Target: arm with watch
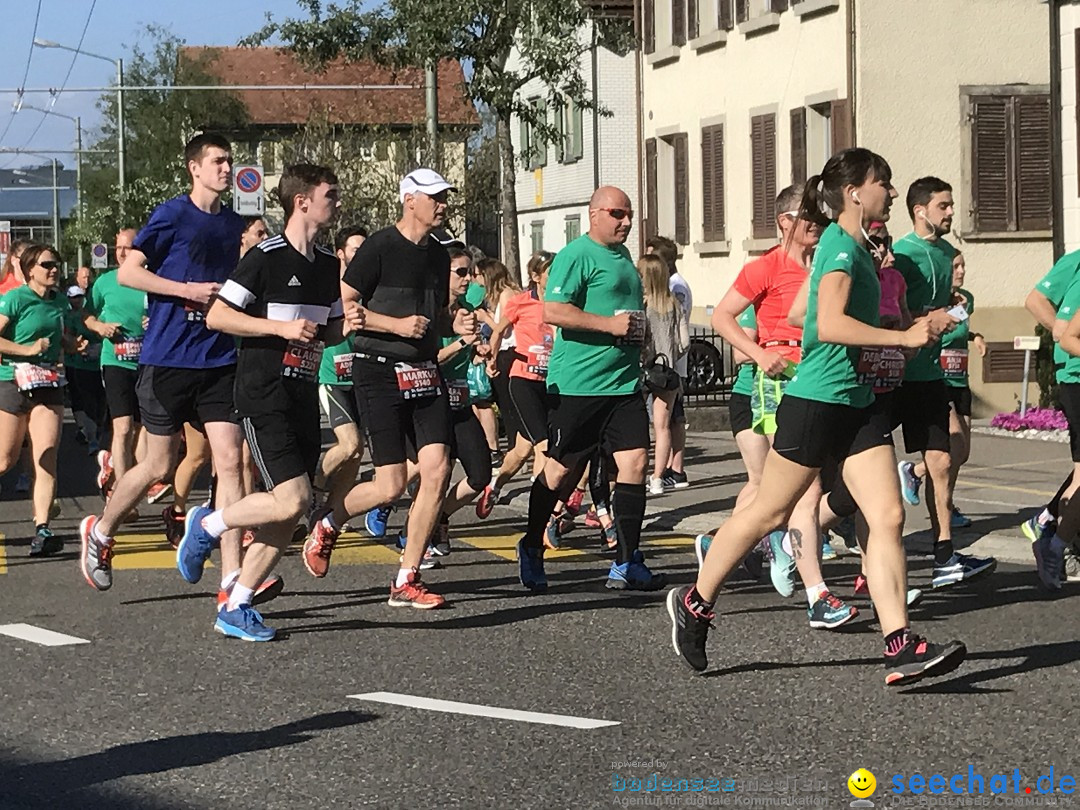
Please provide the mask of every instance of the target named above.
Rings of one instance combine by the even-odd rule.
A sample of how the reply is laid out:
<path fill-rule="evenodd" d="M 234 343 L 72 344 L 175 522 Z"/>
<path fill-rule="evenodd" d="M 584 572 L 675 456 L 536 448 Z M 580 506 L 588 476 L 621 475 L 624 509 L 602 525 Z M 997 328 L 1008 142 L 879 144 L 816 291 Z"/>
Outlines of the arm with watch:
<path fill-rule="evenodd" d="M 440 349 L 437 356 L 437 361 L 440 365 L 447 362 L 454 357 L 460 352 L 475 343 L 479 336 L 475 334 L 467 337 L 462 336 Z"/>

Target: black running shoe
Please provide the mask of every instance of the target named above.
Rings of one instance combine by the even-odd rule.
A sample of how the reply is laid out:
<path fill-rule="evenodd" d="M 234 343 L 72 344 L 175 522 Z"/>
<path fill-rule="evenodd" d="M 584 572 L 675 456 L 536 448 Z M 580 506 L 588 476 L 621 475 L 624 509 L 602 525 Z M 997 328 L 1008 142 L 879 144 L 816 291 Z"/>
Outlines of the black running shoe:
<path fill-rule="evenodd" d="M 671 589 L 667 597 L 667 608 L 672 624 L 672 644 L 676 653 L 696 672 L 703 672 L 707 667 L 706 640 L 713 613 L 706 616 L 694 614 L 686 605 L 686 597 L 692 587 L 688 585 Z"/>
<path fill-rule="evenodd" d="M 944 675 L 957 669 L 966 657 L 967 650 L 964 643 L 955 640 L 942 645 L 929 642 L 920 636 L 912 634 L 903 648 L 894 656 L 885 656 L 884 666 L 886 670 L 885 681 L 887 686 L 900 686 L 910 684 L 924 677 L 934 677 Z"/>
<path fill-rule="evenodd" d="M 173 548 L 177 548 L 184 533 L 184 524 L 185 516 L 183 513 L 177 514 L 172 506 L 168 506 L 163 510 L 162 517 L 164 525 L 166 539 Z"/>

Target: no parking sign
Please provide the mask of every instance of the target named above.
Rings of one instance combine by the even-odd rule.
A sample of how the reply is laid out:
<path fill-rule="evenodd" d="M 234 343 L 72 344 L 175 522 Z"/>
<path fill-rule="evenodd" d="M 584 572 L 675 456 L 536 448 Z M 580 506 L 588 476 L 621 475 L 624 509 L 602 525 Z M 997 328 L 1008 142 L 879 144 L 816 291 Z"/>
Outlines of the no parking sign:
<path fill-rule="evenodd" d="M 108 251 L 107 245 L 103 243 L 95 243 L 91 248 L 91 265 L 92 269 L 103 269 L 107 267 Z"/>
<path fill-rule="evenodd" d="M 263 182 L 263 175 L 261 166 L 248 165 L 234 167 L 233 200 L 233 210 L 237 213 L 243 215 L 261 215 L 265 213 L 265 208 Z"/>

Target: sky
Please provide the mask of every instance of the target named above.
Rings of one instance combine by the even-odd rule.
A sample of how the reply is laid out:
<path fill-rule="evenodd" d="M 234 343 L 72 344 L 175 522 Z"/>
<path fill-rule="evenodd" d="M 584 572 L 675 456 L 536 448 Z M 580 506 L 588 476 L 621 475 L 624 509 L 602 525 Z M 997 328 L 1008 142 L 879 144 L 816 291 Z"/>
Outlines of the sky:
<path fill-rule="evenodd" d="M 36 11 L 36 37 L 76 48 L 86 27 L 81 49 L 114 59 L 130 59 L 132 43 L 146 42 L 145 27 L 151 23 L 165 26 L 190 45 L 231 46 L 261 26 L 268 12 L 276 19 L 302 15 L 294 0 L 183 0 L 182 4 L 157 0 L 139 3 L 128 0 L 0 0 L 6 40 L 0 55 L 0 148 L 55 150 L 75 148 L 75 122 L 24 108 L 12 116 L 17 88 L 107 87 L 115 80 L 116 68 L 105 61 L 57 49 L 32 47 Z M 60 92 L 52 103 L 49 92 L 23 94 L 24 105 L 47 108 L 72 117 L 81 116 L 84 138 L 100 124 L 96 103 L 99 93 Z M 0 153 L 0 168 L 42 164 L 48 158 Z M 56 155 L 59 160 L 73 166 L 74 154 Z"/>

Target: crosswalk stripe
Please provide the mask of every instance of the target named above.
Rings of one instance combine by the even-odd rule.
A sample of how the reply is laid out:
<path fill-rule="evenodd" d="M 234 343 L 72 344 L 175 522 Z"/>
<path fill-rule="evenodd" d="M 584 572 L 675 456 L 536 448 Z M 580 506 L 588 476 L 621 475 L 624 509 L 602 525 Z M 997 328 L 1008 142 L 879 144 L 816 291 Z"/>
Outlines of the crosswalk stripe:
<path fill-rule="evenodd" d="M 372 692 L 346 696 L 351 699 L 395 705 L 424 710 L 556 726 L 584 729 L 593 729 L 620 725 L 620 721 L 613 721 L 568 715 L 553 714 L 431 698 L 427 696 L 417 696 L 388 692 Z"/>
<path fill-rule="evenodd" d="M 22 640 L 49 647 L 92 643 L 88 640 L 56 632 L 24 623 L 0 625 L 0 634 Z"/>

